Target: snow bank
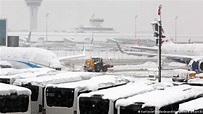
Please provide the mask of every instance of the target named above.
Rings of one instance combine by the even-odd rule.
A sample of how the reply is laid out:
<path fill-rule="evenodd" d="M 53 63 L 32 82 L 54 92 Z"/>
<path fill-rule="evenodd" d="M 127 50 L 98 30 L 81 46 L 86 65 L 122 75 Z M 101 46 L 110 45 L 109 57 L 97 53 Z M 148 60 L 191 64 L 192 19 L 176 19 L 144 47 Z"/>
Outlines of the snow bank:
<path fill-rule="evenodd" d="M 117 70 L 136 70 L 134 69 L 141 70 L 147 70 L 149 68 L 153 68 L 157 67 L 157 64 L 154 62 L 148 61 L 143 64 L 135 65 L 122 65 L 114 66 L 114 68 L 112 69 Z"/>
<path fill-rule="evenodd" d="M 122 71 L 137 70 L 148 70 L 156 68 L 158 68 L 157 63 L 155 62 L 148 61 L 143 64 L 133 65 L 121 65 L 115 66 L 113 67 L 114 71 Z M 186 68 L 186 64 L 174 62 L 171 62 L 167 64 L 165 62 L 162 67 L 164 69 L 173 69 L 182 68 Z"/>

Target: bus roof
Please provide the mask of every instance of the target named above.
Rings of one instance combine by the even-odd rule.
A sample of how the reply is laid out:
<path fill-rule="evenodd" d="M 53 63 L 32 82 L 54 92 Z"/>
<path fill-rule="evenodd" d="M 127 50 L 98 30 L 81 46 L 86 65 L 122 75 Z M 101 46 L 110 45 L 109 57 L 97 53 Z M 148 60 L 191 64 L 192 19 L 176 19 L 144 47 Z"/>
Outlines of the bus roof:
<path fill-rule="evenodd" d="M 8 75 L 20 73 L 20 71 L 16 69 L 12 68 L 4 68 L 0 69 L 0 76 Z"/>
<path fill-rule="evenodd" d="M 70 83 L 56 84 L 46 86 L 49 87 L 66 88 L 84 88 L 84 90 L 93 90 L 91 91 L 97 90 L 102 87 L 105 87 L 112 86 L 125 83 L 129 82 L 129 81 L 121 77 L 116 76 L 112 75 L 102 75 L 104 76 L 99 76 L 90 78 L 89 80 L 86 80 L 75 82 Z"/>
<path fill-rule="evenodd" d="M 32 71 L 28 72 L 30 71 L 26 72 L 24 72 L 16 74 L 10 75 L 0 76 L 0 78 L 10 78 L 21 79 L 26 78 L 39 77 L 44 75 L 48 75 L 49 72 L 56 71 L 52 69 L 43 69 L 45 70 Z"/>
<path fill-rule="evenodd" d="M 51 71 L 52 70 L 53 71 L 55 69 L 47 68 L 33 68 L 21 69 L 7 68 L 3 68 L 5 69 L 0 69 L 0 76 L 6 76 L 18 74 L 25 73 L 30 73 L 44 71 Z"/>
<path fill-rule="evenodd" d="M 107 99 L 114 100 L 114 101 L 118 99 L 127 97 L 138 94 L 144 93 L 149 91 L 153 91 L 155 89 L 155 85 L 157 84 L 147 85 L 149 84 L 134 82 L 136 83 L 129 83 L 125 85 L 117 87 L 107 89 L 103 90 L 96 91 L 85 94 L 81 94 L 80 97 L 90 97 L 94 95 L 101 95 L 103 99 Z"/>
<path fill-rule="evenodd" d="M 189 111 L 187 112 L 191 111 L 194 111 L 200 109 L 202 109 L 203 107 L 203 97 L 197 99 L 184 103 L 180 104 L 179 107 L 179 111 Z"/>
<path fill-rule="evenodd" d="M 13 93 L 17 93 L 17 95 L 24 95 L 22 94 L 27 95 L 31 95 L 31 91 L 30 90 L 26 88 L 13 85 L 6 84 L 0 83 L 0 95 L 9 95 Z"/>
<path fill-rule="evenodd" d="M 135 103 L 136 102 L 144 102 L 143 107 L 148 106 L 155 106 L 160 108 L 160 107 L 173 103 L 183 100 L 185 100 L 191 97 L 195 97 L 200 94 L 203 94 L 203 88 L 201 87 L 197 87 L 186 85 L 179 85 L 181 86 L 176 86 L 167 88 L 164 90 L 158 90 L 142 94 L 136 95 L 132 97 L 126 98 L 128 99 L 123 99 L 119 100 L 116 102 L 116 106 L 127 106 Z"/>
<path fill-rule="evenodd" d="M 81 72 L 60 72 L 62 73 L 58 73 L 54 75 L 50 75 L 39 77 L 30 78 L 22 79 L 17 79 L 14 83 L 14 85 L 33 84 L 32 85 L 44 87 L 48 84 L 52 84 L 53 82 L 53 84 L 62 83 L 71 82 L 78 81 L 82 80 L 89 79 L 94 76 L 98 75 L 98 73 Z"/>

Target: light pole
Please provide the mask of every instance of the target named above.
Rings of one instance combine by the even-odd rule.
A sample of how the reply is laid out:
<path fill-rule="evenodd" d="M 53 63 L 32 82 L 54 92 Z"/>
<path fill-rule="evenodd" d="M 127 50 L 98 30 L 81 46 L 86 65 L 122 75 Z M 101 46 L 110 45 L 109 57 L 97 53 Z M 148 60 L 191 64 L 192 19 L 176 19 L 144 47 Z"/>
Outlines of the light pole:
<path fill-rule="evenodd" d="M 178 16 L 176 16 L 175 19 L 175 37 L 174 42 L 176 42 L 176 38 L 177 30 L 177 22 Z"/>
<path fill-rule="evenodd" d="M 136 30 L 136 20 L 138 16 L 137 14 L 135 17 L 135 40 L 136 38 L 136 33 L 137 35 Z"/>
<path fill-rule="evenodd" d="M 91 25 L 92 23 L 92 34 L 91 45 L 93 42 L 94 37 L 93 34 L 94 36 L 93 32 L 94 34 L 93 29 L 93 22 L 94 24 L 93 19 L 95 15 L 93 13 L 92 17 L 91 21 L 92 19 Z"/>
<path fill-rule="evenodd" d="M 48 25 L 47 22 L 48 24 L 48 19 L 49 13 L 46 13 L 46 42 L 48 39 Z"/>
<path fill-rule="evenodd" d="M 162 6 L 160 3 L 158 11 L 158 15 L 160 16 L 160 20 L 158 21 L 159 25 L 159 32 L 158 30 L 159 36 L 158 34 L 159 39 L 158 42 L 159 40 L 158 45 L 158 64 L 159 62 L 158 69 L 158 82 L 161 82 L 161 69 L 162 71 L 161 62 L 161 52 L 162 38 L 161 40 L 162 36 L 162 28 L 161 15 L 161 10 Z"/>

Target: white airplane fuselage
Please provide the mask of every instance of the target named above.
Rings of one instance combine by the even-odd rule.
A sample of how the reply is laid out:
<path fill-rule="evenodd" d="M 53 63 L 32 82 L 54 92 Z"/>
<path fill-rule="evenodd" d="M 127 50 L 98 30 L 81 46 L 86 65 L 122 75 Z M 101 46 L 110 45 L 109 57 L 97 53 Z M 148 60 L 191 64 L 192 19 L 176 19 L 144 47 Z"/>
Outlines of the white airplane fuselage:
<path fill-rule="evenodd" d="M 203 44 L 163 44 L 162 47 L 162 51 L 164 54 L 168 54 L 181 55 L 196 56 L 203 57 Z"/>
<path fill-rule="evenodd" d="M 39 48 L 27 47 L 0 47 L 0 58 L 3 60 L 9 61 L 11 64 L 19 68 L 24 68 L 28 67 L 35 68 L 45 67 L 54 68 L 61 68 L 61 64 L 59 60 L 58 60 L 56 55 L 52 52 L 48 50 Z"/>

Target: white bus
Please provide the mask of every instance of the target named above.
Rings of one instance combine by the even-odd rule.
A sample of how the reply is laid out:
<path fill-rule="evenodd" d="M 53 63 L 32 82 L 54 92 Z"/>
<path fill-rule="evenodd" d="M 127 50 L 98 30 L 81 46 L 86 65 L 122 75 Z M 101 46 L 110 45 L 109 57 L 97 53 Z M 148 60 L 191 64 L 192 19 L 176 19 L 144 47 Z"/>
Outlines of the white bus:
<path fill-rule="evenodd" d="M 44 99 L 43 100 L 44 93 L 44 89 L 47 84 L 55 84 L 71 82 L 85 80 L 85 79 L 89 79 L 94 76 L 98 75 L 98 73 L 80 72 L 62 72 L 61 70 L 61 74 L 59 71 L 58 73 L 54 75 L 49 75 L 40 77 L 30 78 L 22 79 L 18 79 L 12 84 L 28 88 L 32 91 L 31 100 L 32 114 L 38 114 L 38 113 L 43 111 Z"/>
<path fill-rule="evenodd" d="M 45 89 L 45 96 L 44 106 L 47 114 L 54 114 L 58 113 L 63 114 L 76 114 L 77 112 L 77 97 L 82 93 L 88 93 L 92 91 L 100 90 L 123 85 L 127 84 L 130 81 L 126 79 L 121 77 L 110 75 L 102 75 L 104 76 L 100 76 L 94 77 L 88 80 L 85 80 L 77 82 L 67 83 L 55 85 L 48 85 Z"/>
<path fill-rule="evenodd" d="M 30 103 L 31 99 L 30 100 L 31 92 L 29 89 L 12 85 L 0 83 L 0 114 L 31 114 L 31 107 Z"/>
<path fill-rule="evenodd" d="M 96 91 L 88 93 L 81 94 L 78 98 L 78 105 L 77 114 L 114 114 L 117 112 L 115 108 L 115 102 L 119 99 L 129 97 L 134 95 L 152 91 L 156 89 L 156 84 L 149 85 L 144 83 L 143 83 L 133 82 L 135 83 L 130 83 L 122 86 L 111 88 L 103 90 Z"/>
<path fill-rule="evenodd" d="M 187 85 L 179 85 L 181 86 L 176 86 L 167 88 L 164 90 L 158 90 L 146 93 L 133 96 L 126 99 L 121 99 L 116 102 L 117 114 L 161 114 L 175 114 L 179 107 L 179 104 L 191 100 L 195 99 L 203 95 L 203 87 L 198 87 Z"/>
<path fill-rule="evenodd" d="M 46 75 L 51 74 L 54 72 L 58 72 L 57 70 L 46 68 L 39 68 L 38 70 L 36 69 L 32 71 L 29 70 L 24 72 L 12 75 L 10 75 L 0 76 L 0 83 L 13 84 L 16 79 L 20 79 L 29 78 L 35 77 L 46 76 Z"/>
<path fill-rule="evenodd" d="M 203 97 L 199 98 L 194 100 L 192 100 L 188 102 L 183 103 L 179 105 L 179 109 L 178 114 L 203 114 Z"/>

